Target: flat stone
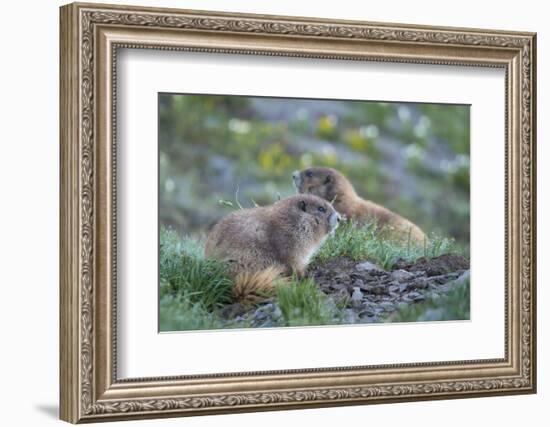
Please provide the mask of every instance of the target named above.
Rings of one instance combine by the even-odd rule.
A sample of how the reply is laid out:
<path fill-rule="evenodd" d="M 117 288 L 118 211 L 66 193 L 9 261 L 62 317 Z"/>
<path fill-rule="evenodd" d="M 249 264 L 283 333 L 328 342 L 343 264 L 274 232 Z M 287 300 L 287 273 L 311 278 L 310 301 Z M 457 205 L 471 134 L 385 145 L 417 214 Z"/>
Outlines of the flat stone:
<path fill-rule="evenodd" d="M 361 271 L 365 271 L 370 272 L 374 271 L 375 272 L 384 272 L 384 270 L 377 265 L 368 261 L 366 261 L 356 265 L 356 270 Z"/>
<path fill-rule="evenodd" d="M 426 277 L 426 271 L 418 270 L 420 271 L 415 271 L 411 273 L 414 274 L 415 277 Z"/>
<path fill-rule="evenodd" d="M 391 311 L 395 311 L 396 308 L 394 304 L 390 302 L 382 302 L 380 305 L 386 312 Z"/>
<path fill-rule="evenodd" d="M 361 323 L 376 323 L 380 321 L 380 318 L 377 316 L 374 316 L 370 317 L 365 317 L 361 318 Z"/>
<path fill-rule="evenodd" d="M 262 321 L 266 319 L 267 319 L 268 315 L 262 310 L 257 310 L 254 315 L 254 320 L 257 321 Z"/>
<path fill-rule="evenodd" d="M 412 292 L 407 296 L 412 300 L 416 302 L 423 301 L 427 298 L 425 296 L 417 292 Z"/>
<path fill-rule="evenodd" d="M 354 286 L 353 291 L 351 298 L 351 305 L 356 308 L 360 307 L 362 302 L 363 296 L 359 287 L 355 287 Z"/>
<path fill-rule="evenodd" d="M 370 286 L 365 286 L 365 288 L 364 288 L 366 292 L 371 294 L 381 296 L 379 295 L 384 295 L 388 294 L 388 291 L 385 286 L 381 285 L 372 285 Z"/>
<path fill-rule="evenodd" d="M 430 277 L 430 280 L 432 283 L 443 284 L 447 283 L 459 277 L 459 273 L 449 273 L 447 274 L 439 275 Z"/>
<path fill-rule="evenodd" d="M 363 310 L 359 312 L 359 316 L 361 317 L 365 317 L 365 316 L 369 317 L 373 317 L 375 314 L 376 313 L 372 310 L 370 310 L 366 309 L 368 310 Z"/>
<path fill-rule="evenodd" d="M 400 290 L 400 286 L 397 284 L 393 284 L 388 287 L 388 291 L 391 293 L 394 293 L 399 291 Z"/>
<path fill-rule="evenodd" d="M 363 289 L 365 288 L 365 284 L 363 280 L 359 279 L 357 279 L 353 282 L 353 286 L 356 287 L 358 287 Z"/>
<path fill-rule="evenodd" d="M 415 279 L 413 283 L 412 281 L 412 286 L 417 288 L 420 289 L 424 289 L 428 288 L 429 284 L 429 280 L 428 279 L 424 277 L 422 277 Z"/>
<path fill-rule="evenodd" d="M 415 277 L 415 275 L 414 274 L 402 269 L 398 269 L 400 270 L 394 270 L 391 274 L 391 278 L 396 281 L 401 282 L 407 281 Z"/>

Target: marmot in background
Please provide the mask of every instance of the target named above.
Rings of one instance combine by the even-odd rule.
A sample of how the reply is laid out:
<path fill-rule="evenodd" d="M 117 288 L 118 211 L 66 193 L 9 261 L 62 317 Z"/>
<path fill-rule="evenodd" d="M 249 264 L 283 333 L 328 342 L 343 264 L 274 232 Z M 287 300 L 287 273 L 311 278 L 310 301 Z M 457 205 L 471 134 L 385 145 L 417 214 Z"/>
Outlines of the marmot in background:
<path fill-rule="evenodd" d="M 409 239 L 424 244 L 426 236 L 420 228 L 408 220 L 384 207 L 373 202 L 359 197 L 351 184 L 343 174 L 331 168 L 313 167 L 300 171 L 293 172 L 293 178 L 294 184 L 299 193 L 313 194 L 331 202 L 334 207 L 340 214 L 357 223 L 362 224 L 371 220 L 376 220 L 379 227 L 389 226 L 398 232 L 397 238 Z"/>
<path fill-rule="evenodd" d="M 230 263 L 232 272 L 235 276 L 234 298 L 238 300 L 246 299 L 248 294 L 268 290 L 279 276 L 295 274 L 303 276 L 308 263 L 314 254 L 322 245 L 329 234 L 334 231 L 340 220 L 340 216 L 327 201 L 314 195 L 302 194 L 283 199 L 270 206 L 245 209 L 232 212 L 220 220 L 208 235 L 205 247 L 205 256 Z"/>

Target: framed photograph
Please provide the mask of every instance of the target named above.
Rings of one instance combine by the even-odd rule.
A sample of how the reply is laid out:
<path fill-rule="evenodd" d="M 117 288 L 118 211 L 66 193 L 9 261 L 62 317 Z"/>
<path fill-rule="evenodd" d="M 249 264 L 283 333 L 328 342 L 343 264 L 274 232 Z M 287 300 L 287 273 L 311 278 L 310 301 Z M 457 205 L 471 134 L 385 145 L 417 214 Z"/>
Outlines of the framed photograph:
<path fill-rule="evenodd" d="M 536 236 L 535 130 L 536 36 L 532 33 L 374 23 L 75 3 L 61 7 L 61 56 L 60 113 L 61 156 L 60 417 L 72 423 L 221 413 L 529 393 L 536 392 Z"/>

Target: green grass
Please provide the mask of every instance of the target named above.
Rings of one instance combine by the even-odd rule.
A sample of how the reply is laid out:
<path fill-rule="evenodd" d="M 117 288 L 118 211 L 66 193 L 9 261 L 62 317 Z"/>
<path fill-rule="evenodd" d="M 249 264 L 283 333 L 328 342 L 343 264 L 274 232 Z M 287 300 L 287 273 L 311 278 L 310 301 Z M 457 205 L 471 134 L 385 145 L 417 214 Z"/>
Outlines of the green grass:
<path fill-rule="evenodd" d="M 328 297 L 320 291 L 318 287 L 312 279 L 307 279 L 297 280 L 293 279 L 290 283 L 277 286 L 277 298 L 284 321 L 284 326 L 300 326 L 323 325 L 334 323 L 334 317 L 336 314 L 336 307 L 331 306 L 328 302 Z"/>
<path fill-rule="evenodd" d="M 171 230 L 161 229 L 160 266 L 161 295 L 168 293 L 174 295 L 181 295 L 191 304 L 199 303 L 207 310 L 212 310 L 230 302 L 231 298 L 231 291 L 233 283 L 229 274 L 227 265 L 213 260 L 204 258 L 204 249 L 201 242 L 193 239 L 181 239 Z"/>
<path fill-rule="evenodd" d="M 379 265 L 385 269 L 390 269 L 399 258 L 408 261 L 413 261 L 424 256 L 430 258 L 449 253 L 459 253 L 464 252 L 450 239 L 434 236 L 429 237 L 424 246 L 410 241 L 399 241 L 388 239 L 384 234 L 384 230 L 377 230 L 376 224 L 373 223 L 358 227 L 349 222 L 340 225 L 333 235 L 329 236 L 312 261 L 315 264 L 322 264 L 333 258 L 347 257 L 356 261 L 367 260 Z"/>
<path fill-rule="evenodd" d="M 161 228 L 160 233 L 160 254 L 159 258 L 160 284 L 160 331 L 196 329 L 211 329 L 220 327 L 214 312 L 224 305 L 231 302 L 231 291 L 233 283 L 229 274 L 227 265 L 216 261 L 204 258 L 204 247 L 201 241 L 190 238 L 181 238 L 172 230 Z"/>
<path fill-rule="evenodd" d="M 210 329 L 217 329 L 221 327 L 221 323 L 213 313 L 209 313 L 200 303 L 193 303 L 183 295 L 176 295 L 169 293 L 161 294 L 159 315 L 160 331 L 167 331 L 199 330 Z"/>
<path fill-rule="evenodd" d="M 189 237 L 182 237 L 172 230 L 161 227 L 160 236 L 160 308 L 159 319 L 161 331 L 176 331 L 250 327 L 250 320 L 223 321 L 220 310 L 231 302 L 231 292 L 233 284 L 227 265 L 204 257 L 204 244 L 199 240 Z M 416 245 L 388 240 L 379 233 L 373 224 L 357 228 L 348 223 L 341 225 L 316 254 L 313 263 L 324 263 L 333 258 L 346 256 L 357 261 L 368 260 L 388 269 L 400 258 L 411 261 L 423 256 L 432 257 L 447 253 L 460 253 L 464 251 L 448 239 L 431 238 L 423 248 Z M 300 279 L 292 278 L 289 283 L 277 286 L 276 296 L 282 315 L 279 326 L 303 326 L 337 324 L 343 322 L 344 303 L 337 305 L 321 291 L 312 279 Z M 457 287 L 447 296 L 420 304 L 413 304 L 395 313 L 389 321 L 398 322 L 428 320 L 423 318 L 426 314 L 440 316 L 442 320 L 469 318 L 469 283 Z"/>
<path fill-rule="evenodd" d="M 462 320 L 470 320 L 470 280 L 466 279 L 455 285 L 453 289 L 442 296 L 429 298 L 425 301 L 421 303 L 407 305 L 400 308 L 386 319 L 386 322 L 408 322 L 431 321 Z"/>

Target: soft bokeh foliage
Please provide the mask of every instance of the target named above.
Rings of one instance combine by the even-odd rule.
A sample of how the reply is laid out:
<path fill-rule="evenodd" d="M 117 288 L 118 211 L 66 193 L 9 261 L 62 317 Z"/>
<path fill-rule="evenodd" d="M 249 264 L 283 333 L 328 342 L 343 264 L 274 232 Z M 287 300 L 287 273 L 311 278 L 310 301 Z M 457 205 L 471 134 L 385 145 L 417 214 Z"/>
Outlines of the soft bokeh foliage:
<path fill-rule="evenodd" d="M 457 105 L 318 100 L 199 95 L 159 94 L 160 222 L 184 235 L 200 235 L 216 220 L 240 205 L 247 207 L 270 204 L 278 199 L 295 193 L 291 178 L 292 171 L 310 166 L 331 166 L 343 172 L 352 182 L 360 196 L 386 206 L 415 222 L 429 234 L 434 233 L 455 238 L 462 245 L 469 246 L 469 159 L 470 145 L 469 106 Z"/>

